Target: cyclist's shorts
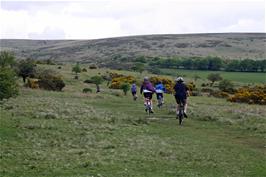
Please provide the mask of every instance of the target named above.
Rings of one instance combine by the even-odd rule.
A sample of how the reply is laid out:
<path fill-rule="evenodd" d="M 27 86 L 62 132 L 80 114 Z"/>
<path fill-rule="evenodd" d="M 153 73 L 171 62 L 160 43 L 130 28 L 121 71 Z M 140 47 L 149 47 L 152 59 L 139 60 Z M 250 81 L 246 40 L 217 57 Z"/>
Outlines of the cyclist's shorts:
<path fill-rule="evenodd" d="M 136 91 L 133 91 L 132 94 L 133 96 L 136 95 Z"/>
<path fill-rule="evenodd" d="M 176 103 L 179 104 L 182 102 L 184 104 L 186 104 L 186 98 L 183 98 L 176 96 L 175 95 Z"/>
<path fill-rule="evenodd" d="M 152 98 L 153 93 L 151 92 L 146 92 L 145 94 L 144 92 L 144 97 L 149 99 L 153 99 Z"/>
<path fill-rule="evenodd" d="M 156 93 L 157 99 L 158 101 L 160 97 L 163 98 L 163 93 Z"/>

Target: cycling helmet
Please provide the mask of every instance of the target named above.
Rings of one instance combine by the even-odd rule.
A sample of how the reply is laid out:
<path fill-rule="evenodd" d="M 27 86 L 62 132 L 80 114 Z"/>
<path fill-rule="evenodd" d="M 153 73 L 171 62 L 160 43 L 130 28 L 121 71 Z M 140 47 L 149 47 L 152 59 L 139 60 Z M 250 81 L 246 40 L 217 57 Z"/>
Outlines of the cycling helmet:
<path fill-rule="evenodd" d="M 184 79 L 182 77 L 178 77 L 174 80 L 177 82 L 184 82 Z"/>
<path fill-rule="evenodd" d="M 147 77 L 148 76 L 144 77 L 144 81 L 148 81 L 150 79 Z"/>

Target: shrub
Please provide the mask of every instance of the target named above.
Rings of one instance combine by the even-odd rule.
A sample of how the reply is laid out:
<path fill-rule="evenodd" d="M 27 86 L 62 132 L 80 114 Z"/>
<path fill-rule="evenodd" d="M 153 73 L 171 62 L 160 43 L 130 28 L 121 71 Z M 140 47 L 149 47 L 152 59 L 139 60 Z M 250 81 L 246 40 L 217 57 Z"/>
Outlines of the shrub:
<path fill-rule="evenodd" d="M 189 82 L 187 85 L 187 86 L 189 90 L 189 91 L 193 92 L 191 91 L 196 91 L 197 89 L 196 90 L 196 86 L 193 82 Z"/>
<path fill-rule="evenodd" d="M 40 88 L 47 90 L 60 91 L 65 87 L 65 83 L 63 82 L 62 78 L 59 74 L 54 71 L 50 69 L 42 69 L 44 70 L 39 69 L 36 73 L 35 77 L 39 80 L 38 83 Z"/>
<path fill-rule="evenodd" d="M 93 83 L 93 81 L 89 79 L 88 79 L 83 82 L 89 84 Z"/>
<path fill-rule="evenodd" d="M 222 80 L 222 78 L 219 73 L 212 73 L 208 75 L 207 78 L 207 79 L 211 81 L 211 86 L 213 86 L 214 82 L 221 80 Z"/>
<path fill-rule="evenodd" d="M 15 74 L 15 72 L 10 68 L 1 68 L 0 73 L 0 100 L 9 98 L 18 94 L 18 87 L 16 83 Z"/>
<path fill-rule="evenodd" d="M 130 84 L 128 83 L 123 83 L 122 85 L 121 83 L 121 88 L 123 91 L 126 96 L 127 94 L 127 93 L 130 89 Z"/>
<path fill-rule="evenodd" d="M 84 68 L 83 67 L 82 72 L 87 72 L 87 70 L 88 69 Z"/>
<path fill-rule="evenodd" d="M 240 102 L 252 104 L 260 104 L 265 105 L 266 103 L 266 85 L 261 85 L 263 86 L 256 85 L 258 86 L 250 87 L 244 87 L 237 89 L 235 93 L 230 98 L 229 96 L 228 101 L 235 102 Z"/>
<path fill-rule="evenodd" d="M 85 93 L 89 93 L 87 92 L 92 93 L 92 89 L 88 88 L 84 88 L 82 92 Z"/>
<path fill-rule="evenodd" d="M 5 67 L 12 67 L 15 63 L 15 58 L 14 54 L 8 51 L 1 51 L 0 54 L 0 67 L 4 68 Z"/>
<path fill-rule="evenodd" d="M 218 98 L 229 98 L 230 95 L 226 92 L 220 91 L 214 91 L 210 92 L 210 95 Z"/>
<path fill-rule="evenodd" d="M 96 64 L 91 64 L 89 67 L 89 69 L 97 69 L 98 68 Z"/>
<path fill-rule="evenodd" d="M 234 91 L 234 86 L 232 82 L 228 80 L 223 80 L 219 82 L 219 86 L 218 86 L 220 90 L 224 92 L 233 93 Z"/>
<path fill-rule="evenodd" d="M 133 76 L 127 76 L 120 74 L 114 73 L 110 73 L 110 77 L 112 78 L 110 87 L 108 88 L 117 89 L 121 89 L 122 84 L 126 83 L 131 84 L 135 82 L 136 80 L 137 79 Z"/>
<path fill-rule="evenodd" d="M 30 78 L 26 81 L 28 81 L 27 86 L 30 88 L 34 89 L 38 89 L 39 87 L 39 80 L 38 79 Z"/>

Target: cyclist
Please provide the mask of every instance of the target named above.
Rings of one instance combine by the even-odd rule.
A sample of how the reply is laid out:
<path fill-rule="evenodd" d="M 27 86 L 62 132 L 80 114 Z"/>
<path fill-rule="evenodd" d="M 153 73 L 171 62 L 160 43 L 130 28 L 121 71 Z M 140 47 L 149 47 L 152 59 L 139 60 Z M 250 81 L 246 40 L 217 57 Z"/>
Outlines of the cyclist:
<path fill-rule="evenodd" d="M 144 103 L 145 107 L 147 103 L 149 100 L 151 104 L 151 113 L 153 113 L 152 108 L 152 96 L 155 91 L 155 90 L 151 82 L 150 82 L 148 77 L 144 77 L 144 81 L 142 85 L 141 86 L 140 92 L 141 94 L 144 93 Z M 147 111 L 146 107 L 145 110 L 146 111 Z"/>
<path fill-rule="evenodd" d="M 131 91 L 133 98 L 133 100 L 136 100 L 137 98 L 137 88 L 135 83 L 133 83 L 131 87 Z"/>
<path fill-rule="evenodd" d="M 184 83 L 184 79 L 181 77 L 179 77 L 175 79 L 176 83 L 174 87 L 176 103 L 177 103 L 177 110 L 176 112 L 178 116 L 179 112 L 179 104 L 182 102 L 184 105 L 184 117 L 187 117 L 187 113 L 186 115 L 187 109 L 187 96 L 189 95 L 189 91 L 187 86 Z"/>
<path fill-rule="evenodd" d="M 161 103 L 162 105 L 164 102 L 163 93 L 167 92 L 166 91 L 165 87 L 164 86 L 160 80 L 155 87 L 156 93 L 158 104 L 159 107 Z M 162 101 L 160 104 L 159 101 L 161 98 L 162 100 Z"/>

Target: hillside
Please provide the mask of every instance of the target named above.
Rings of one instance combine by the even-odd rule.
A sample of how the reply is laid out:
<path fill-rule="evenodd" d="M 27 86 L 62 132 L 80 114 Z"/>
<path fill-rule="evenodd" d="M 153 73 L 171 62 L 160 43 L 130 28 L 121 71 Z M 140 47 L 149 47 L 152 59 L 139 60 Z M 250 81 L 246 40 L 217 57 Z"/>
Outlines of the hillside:
<path fill-rule="evenodd" d="M 259 59 L 266 58 L 266 54 L 265 50 L 266 44 L 266 33 L 226 33 L 224 34 L 200 34 L 160 35 L 135 36 L 90 40 L 21 40 L 1 39 L 1 50 L 10 50 L 14 51 L 18 58 L 26 58 L 28 57 L 41 60 L 50 59 L 62 62 L 69 62 L 78 61 L 86 63 L 96 62 L 97 63 L 103 63 L 112 59 L 124 57 L 128 59 L 142 55 L 155 57 L 154 56 L 166 57 L 169 56 L 208 56 L 208 55 L 231 59 L 244 59 L 242 58 Z"/>
<path fill-rule="evenodd" d="M 165 94 L 165 103 L 161 109 L 154 106 L 155 113 L 149 116 L 144 112 L 143 100 L 141 96 L 136 101 L 132 100 L 131 94 L 123 95 L 122 91 L 108 88 L 106 81 L 101 85 L 101 93 L 96 93 L 95 84 L 89 84 L 82 82 L 95 75 L 111 72 L 136 76 L 140 80 L 144 76 L 133 72 L 102 69 L 89 70 L 79 74 L 79 80 L 74 79 L 75 74 L 71 72 L 73 64 L 64 64 L 60 70 L 57 65 L 38 65 L 41 67 L 58 71 L 63 76 L 66 86 L 62 92 L 56 92 L 37 89 L 31 89 L 23 87 L 22 79 L 17 80 L 20 87 L 20 95 L 0 102 L 0 137 L 1 151 L 0 176 L 11 177 L 17 176 L 26 177 L 46 176 L 105 177 L 123 177 L 127 176 L 158 177 L 196 176 L 200 177 L 227 176 L 233 177 L 266 176 L 265 162 L 266 158 L 265 138 L 266 132 L 266 111 L 263 105 L 242 104 L 229 102 L 224 99 L 204 96 L 193 96 L 189 97 L 188 117 L 184 122 L 183 126 L 179 126 L 175 114 L 175 101 L 173 95 Z M 82 93 L 82 88 L 91 88 L 93 93 Z M 86 69 L 89 65 L 81 65 Z"/>

